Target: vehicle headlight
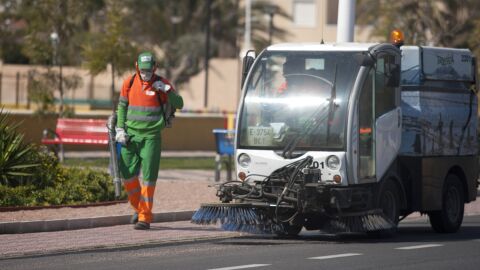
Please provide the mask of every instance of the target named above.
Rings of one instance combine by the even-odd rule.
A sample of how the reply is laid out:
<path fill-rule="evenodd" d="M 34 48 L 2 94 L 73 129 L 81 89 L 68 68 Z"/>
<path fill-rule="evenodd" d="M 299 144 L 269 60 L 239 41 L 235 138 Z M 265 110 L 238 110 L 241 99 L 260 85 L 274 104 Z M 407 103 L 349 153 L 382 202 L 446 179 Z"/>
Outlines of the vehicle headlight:
<path fill-rule="evenodd" d="M 337 156 L 333 155 L 330 155 L 326 160 L 326 164 L 329 169 L 334 170 L 338 170 L 340 167 L 340 160 Z"/>
<path fill-rule="evenodd" d="M 243 154 L 245 153 L 241 154 L 240 154 L 238 158 L 238 162 L 241 167 L 246 168 L 250 165 L 251 161 L 251 159 L 248 154 Z"/>

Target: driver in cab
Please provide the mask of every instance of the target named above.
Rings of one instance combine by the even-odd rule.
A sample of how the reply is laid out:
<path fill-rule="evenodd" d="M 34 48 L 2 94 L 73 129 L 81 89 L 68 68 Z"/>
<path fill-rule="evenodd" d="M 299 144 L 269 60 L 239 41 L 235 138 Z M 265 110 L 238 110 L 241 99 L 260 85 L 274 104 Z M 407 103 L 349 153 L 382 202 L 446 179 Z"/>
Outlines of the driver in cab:
<path fill-rule="evenodd" d="M 295 57 L 286 58 L 285 64 L 284 62 L 283 67 L 283 76 L 285 80 L 278 88 L 277 92 L 281 95 L 286 93 L 288 89 L 289 90 L 295 89 L 301 85 L 302 74 L 304 74 L 305 68 L 305 59 Z"/>

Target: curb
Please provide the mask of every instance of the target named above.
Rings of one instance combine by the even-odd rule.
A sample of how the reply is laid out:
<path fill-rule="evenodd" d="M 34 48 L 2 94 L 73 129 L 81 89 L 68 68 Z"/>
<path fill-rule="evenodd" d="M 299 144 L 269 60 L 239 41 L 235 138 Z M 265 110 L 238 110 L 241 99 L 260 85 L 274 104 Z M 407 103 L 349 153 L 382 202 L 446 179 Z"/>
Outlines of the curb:
<path fill-rule="evenodd" d="M 71 248 L 61 249 L 46 251 L 35 251 L 22 253 L 4 254 L 0 254 L 0 261 L 4 260 L 32 258 L 44 256 L 71 254 L 86 252 L 102 251 L 103 252 L 113 251 L 132 250 L 142 248 L 165 246 L 172 245 L 170 246 L 192 243 L 201 243 L 201 242 L 221 240 L 230 238 L 234 237 L 238 237 L 238 235 L 231 236 L 230 234 L 225 236 L 209 236 L 190 238 L 183 238 L 164 240 L 156 240 L 148 242 L 143 242 L 127 244 L 117 244 L 102 246 L 95 246 L 80 248 Z"/>
<path fill-rule="evenodd" d="M 55 220 L 33 221 L 7 222 L 0 222 L 0 234 L 14 234 L 23 233 L 46 232 L 69 230 L 86 229 L 101 227 L 130 224 L 131 215 L 121 215 L 117 216 L 109 216 L 86 218 Z M 194 212 L 195 211 L 181 211 L 179 212 L 155 213 L 153 215 L 153 222 L 164 222 L 185 221 L 190 220 Z"/>

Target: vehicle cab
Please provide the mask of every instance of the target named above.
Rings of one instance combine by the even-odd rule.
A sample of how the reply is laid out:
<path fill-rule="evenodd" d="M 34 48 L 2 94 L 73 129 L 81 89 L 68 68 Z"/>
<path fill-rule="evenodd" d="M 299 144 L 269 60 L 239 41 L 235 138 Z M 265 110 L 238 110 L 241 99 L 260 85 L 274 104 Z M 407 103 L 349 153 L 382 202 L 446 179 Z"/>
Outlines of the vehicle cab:
<path fill-rule="evenodd" d="M 354 43 L 330 44 L 308 43 L 310 44 L 279 44 L 270 46 L 259 55 L 251 66 L 244 66 L 244 70 L 249 71 L 244 79 L 242 97 L 238 111 L 236 145 L 237 174 L 240 180 L 251 182 L 260 181 L 277 169 L 310 155 L 314 160 L 312 167 L 321 171 L 315 182 L 322 185 L 345 186 L 355 184 L 376 182 L 385 172 L 396 156 L 401 143 L 401 111 L 399 103 L 400 51 L 396 46 L 389 44 L 358 44 Z"/>

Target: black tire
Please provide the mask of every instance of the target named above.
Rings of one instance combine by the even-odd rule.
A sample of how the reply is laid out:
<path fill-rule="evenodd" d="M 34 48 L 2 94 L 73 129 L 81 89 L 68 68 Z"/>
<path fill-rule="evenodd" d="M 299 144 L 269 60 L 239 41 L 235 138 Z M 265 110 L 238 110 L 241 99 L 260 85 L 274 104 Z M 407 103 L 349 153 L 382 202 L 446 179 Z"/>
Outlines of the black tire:
<path fill-rule="evenodd" d="M 394 236 L 397 230 L 397 226 L 399 222 L 400 208 L 400 201 L 399 188 L 393 180 L 387 180 L 387 182 L 383 185 L 381 190 L 377 199 L 377 207 L 382 210 L 384 217 L 390 221 L 394 225 L 392 228 L 384 230 L 375 230 L 367 232 L 370 236 L 377 238 L 381 238 L 390 237 Z"/>
<path fill-rule="evenodd" d="M 400 201 L 399 190 L 396 184 L 390 179 L 384 186 L 379 198 L 378 202 L 378 206 L 382 209 L 383 213 L 393 224 L 398 225 L 399 221 L 400 205 Z"/>
<path fill-rule="evenodd" d="M 458 231 L 463 221 L 465 199 L 464 197 L 463 186 L 457 175 L 450 174 L 446 177 L 442 194 L 442 209 L 438 211 L 432 211 L 428 213 L 431 226 L 437 233 L 453 233 Z"/>
<path fill-rule="evenodd" d="M 275 232 L 276 235 L 282 237 L 296 237 L 301 231 L 303 227 L 304 226 L 296 225 L 292 225 L 286 222 L 281 225 L 283 228 L 276 231 Z"/>

